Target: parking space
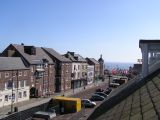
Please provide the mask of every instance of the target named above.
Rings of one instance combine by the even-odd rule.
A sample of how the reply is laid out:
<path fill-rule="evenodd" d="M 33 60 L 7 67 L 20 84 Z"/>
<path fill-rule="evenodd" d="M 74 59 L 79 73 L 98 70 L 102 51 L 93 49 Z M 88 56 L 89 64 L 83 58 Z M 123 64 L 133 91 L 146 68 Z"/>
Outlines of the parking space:
<path fill-rule="evenodd" d="M 96 101 L 96 106 L 93 108 L 88 108 L 82 107 L 82 110 L 80 112 L 76 113 L 66 114 L 57 116 L 57 117 L 53 119 L 55 120 L 83 120 L 93 112 L 96 107 L 97 107 L 104 101 Z M 109 86 L 107 85 L 109 84 L 106 83 L 102 84 L 98 86 L 93 87 L 89 89 L 83 91 L 79 93 L 72 95 L 71 97 L 79 98 L 84 99 L 88 99 L 95 93 L 96 89 L 101 89 L 99 88 L 105 89 Z"/>

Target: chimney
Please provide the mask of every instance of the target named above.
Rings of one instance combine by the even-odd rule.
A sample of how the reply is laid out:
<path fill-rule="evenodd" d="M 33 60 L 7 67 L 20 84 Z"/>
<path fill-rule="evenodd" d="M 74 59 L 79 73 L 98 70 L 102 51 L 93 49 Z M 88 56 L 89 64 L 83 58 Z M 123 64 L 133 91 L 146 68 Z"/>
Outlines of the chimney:
<path fill-rule="evenodd" d="M 74 52 L 69 52 L 68 50 L 68 54 L 69 53 L 73 56 L 74 56 Z"/>

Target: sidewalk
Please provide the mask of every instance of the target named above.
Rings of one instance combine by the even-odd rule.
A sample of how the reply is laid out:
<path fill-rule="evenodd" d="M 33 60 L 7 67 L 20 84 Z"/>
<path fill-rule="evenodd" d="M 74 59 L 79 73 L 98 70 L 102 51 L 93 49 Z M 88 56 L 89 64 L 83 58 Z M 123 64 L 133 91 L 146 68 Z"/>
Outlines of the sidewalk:
<path fill-rule="evenodd" d="M 85 85 L 85 90 L 84 87 L 74 89 L 74 90 L 72 89 L 67 91 L 63 93 L 56 93 L 53 95 L 49 97 L 45 98 L 33 98 L 27 101 L 25 101 L 13 104 L 13 107 L 18 107 L 18 111 L 22 111 L 33 107 L 36 106 L 41 105 L 41 104 L 49 102 L 52 98 L 52 97 L 56 96 L 60 96 L 62 95 L 66 96 L 70 96 L 74 94 L 76 94 L 80 92 L 84 91 L 93 87 L 100 86 L 98 85 L 103 84 L 106 82 L 101 82 L 101 81 L 95 84 L 95 83 L 90 84 L 86 86 Z M 12 111 L 11 110 L 11 105 L 7 106 L 5 106 L 0 109 L 0 119 L 6 116 L 7 116 L 8 112 Z"/>

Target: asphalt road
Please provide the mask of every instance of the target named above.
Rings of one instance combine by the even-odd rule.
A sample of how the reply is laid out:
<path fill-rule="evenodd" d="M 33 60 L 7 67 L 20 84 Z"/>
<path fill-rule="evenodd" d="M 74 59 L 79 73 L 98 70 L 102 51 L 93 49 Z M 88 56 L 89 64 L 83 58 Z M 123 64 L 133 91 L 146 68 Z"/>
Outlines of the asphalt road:
<path fill-rule="evenodd" d="M 102 103 L 102 101 L 99 101 L 95 103 L 97 104 L 96 107 L 92 108 L 82 108 L 82 110 L 80 112 L 76 113 L 68 114 L 60 115 L 53 119 L 56 120 L 85 120 L 87 117 L 88 116 L 94 111 L 94 109 Z M 89 89 L 85 90 L 82 91 L 82 92 L 72 95 L 72 97 L 78 97 L 76 98 L 86 99 L 90 98 L 97 88 L 102 88 L 106 89 L 108 85 L 106 84 L 108 83 L 104 83 L 104 84 L 97 86 L 95 86 Z"/>

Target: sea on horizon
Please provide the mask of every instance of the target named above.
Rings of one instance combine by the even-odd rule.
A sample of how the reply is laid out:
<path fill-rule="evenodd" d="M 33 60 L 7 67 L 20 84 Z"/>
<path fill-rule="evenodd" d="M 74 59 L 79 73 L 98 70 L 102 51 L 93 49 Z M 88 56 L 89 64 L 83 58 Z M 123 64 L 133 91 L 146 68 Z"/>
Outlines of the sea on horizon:
<path fill-rule="evenodd" d="M 122 69 L 129 70 L 130 65 L 132 68 L 134 63 L 129 63 L 115 62 L 105 62 L 105 69 L 111 70 L 116 69 Z"/>

